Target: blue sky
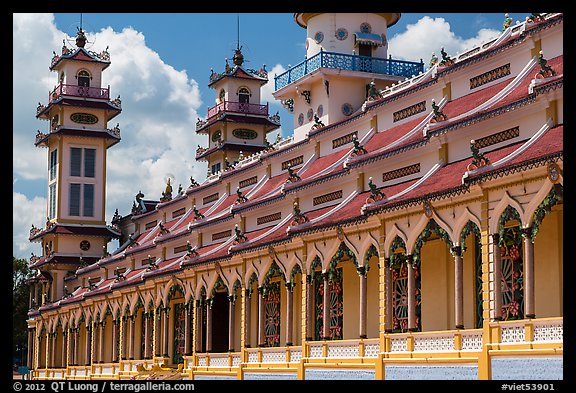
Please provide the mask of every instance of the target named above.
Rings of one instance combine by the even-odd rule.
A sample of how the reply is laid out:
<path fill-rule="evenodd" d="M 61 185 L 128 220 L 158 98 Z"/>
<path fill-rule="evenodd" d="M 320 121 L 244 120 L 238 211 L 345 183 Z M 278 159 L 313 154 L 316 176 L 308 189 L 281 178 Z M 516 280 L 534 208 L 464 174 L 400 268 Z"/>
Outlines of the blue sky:
<path fill-rule="evenodd" d="M 116 119 L 121 125 L 122 141 L 108 151 L 107 172 L 107 219 L 108 223 L 117 207 L 121 215 L 128 214 L 135 194 L 141 189 L 149 199 L 158 199 L 169 175 L 176 185 L 188 186 L 190 174 L 200 181 L 206 177 L 206 164 L 194 161 L 196 145 L 206 145 L 205 136 L 195 135 L 195 122 L 198 117 L 205 118 L 207 107 L 214 105 L 214 91 L 207 87 L 211 67 L 217 72 L 223 71 L 226 57 L 231 58 L 238 39 L 238 23 L 246 68 L 258 69 L 265 63 L 270 80 L 263 90 L 263 101 L 269 101 L 271 113 L 279 112 L 282 120 L 282 137 L 292 135 L 292 115 L 273 99 L 274 73 L 280 73 L 304 59 L 306 31 L 295 23 L 291 13 L 159 13 L 88 13 L 82 15 L 83 29 L 88 32 L 89 49 L 99 52 L 108 46 L 112 64 L 104 73 L 104 85 L 110 84 L 112 96 L 122 95 L 123 111 Z M 46 215 L 46 184 L 47 151 L 33 146 L 36 130 L 47 131 L 47 122 L 35 119 L 35 109 L 38 102 L 47 103 L 48 93 L 57 84 L 56 75 L 48 70 L 53 51 L 59 52 L 65 36 L 74 36 L 80 21 L 80 14 L 13 14 L 13 256 L 28 258 L 32 252 L 40 255 L 40 246 L 27 242 L 30 225 L 43 226 Z M 388 30 L 389 54 L 396 59 L 429 62 L 432 51 L 438 53 L 442 46 L 451 56 L 497 36 L 501 31 L 505 13 L 443 13 L 433 14 L 403 13 L 398 23 Z M 524 20 L 530 13 L 509 13 L 515 22 Z"/>

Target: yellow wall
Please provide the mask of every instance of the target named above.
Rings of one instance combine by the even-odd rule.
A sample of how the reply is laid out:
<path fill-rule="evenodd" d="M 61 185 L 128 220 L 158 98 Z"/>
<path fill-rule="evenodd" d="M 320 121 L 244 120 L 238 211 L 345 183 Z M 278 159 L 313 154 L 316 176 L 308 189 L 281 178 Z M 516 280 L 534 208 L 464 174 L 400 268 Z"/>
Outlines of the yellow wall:
<path fill-rule="evenodd" d="M 535 274 L 535 313 L 537 318 L 562 316 L 563 298 L 562 294 L 563 288 L 563 210 L 561 205 L 553 207 L 553 210 L 548 214 L 544 218 L 535 239 L 534 246 Z"/>
<path fill-rule="evenodd" d="M 422 331 L 444 330 L 452 327 L 454 319 L 453 307 L 454 289 L 454 275 L 453 262 L 447 246 L 441 239 L 435 239 L 427 242 L 421 249 L 421 286 L 422 304 L 421 308 L 422 316 Z"/>
<path fill-rule="evenodd" d="M 354 339 L 359 337 L 359 276 L 353 263 L 350 261 L 337 265 L 343 269 L 343 313 L 344 317 L 343 326 L 343 339 Z"/>
<path fill-rule="evenodd" d="M 379 279 L 378 258 L 373 256 L 369 262 L 369 268 L 367 276 L 367 328 L 366 330 L 367 338 L 379 338 Z"/>

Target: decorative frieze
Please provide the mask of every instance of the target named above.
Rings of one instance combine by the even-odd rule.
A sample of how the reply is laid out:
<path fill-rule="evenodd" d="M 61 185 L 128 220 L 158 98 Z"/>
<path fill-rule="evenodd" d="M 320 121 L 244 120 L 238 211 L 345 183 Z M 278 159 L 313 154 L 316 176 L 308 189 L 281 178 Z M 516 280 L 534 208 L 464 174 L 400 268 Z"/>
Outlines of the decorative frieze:
<path fill-rule="evenodd" d="M 519 127 L 517 126 L 512 128 L 475 140 L 475 146 L 480 149 L 489 146 L 511 139 L 519 136 Z"/>
<path fill-rule="evenodd" d="M 278 212 L 276 213 L 260 217 L 257 218 L 257 225 L 259 225 L 274 221 L 280 220 L 281 218 L 281 212 Z"/>
<path fill-rule="evenodd" d="M 231 230 L 228 230 L 224 231 L 212 234 L 212 241 L 216 241 L 224 238 L 228 238 L 231 236 L 232 232 Z"/>
<path fill-rule="evenodd" d="M 485 84 L 504 77 L 510 75 L 511 72 L 510 67 L 510 63 L 504 65 L 474 77 L 470 79 L 470 88 L 471 90 Z"/>
<path fill-rule="evenodd" d="M 390 171 L 383 173 L 382 177 L 382 181 L 384 182 L 398 178 L 421 172 L 420 171 L 420 163 L 416 163 L 418 164 L 413 164 L 405 167 Z"/>
<path fill-rule="evenodd" d="M 156 220 L 149 222 L 145 224 L 145 230 L 148 230 L 154 228 L 157 224 L 157 220 Z"/>
<path fill-rule="evenodd" d="M 219 196 L 218 192 L 213 194 L 209 195 L 203 198 L 203 204 L 205 205 L 207 204 L 215 201 L 218 200 Z"/>
<path fill-rule="evenodd" d="M 289 168 L 287 167 L 295 167 L 295 166 L 303 164 L 304 160 L 304 159 L 303 155 L 296 157 L 286 161 L 282 162 L 281 166 L 282 170 L 285 170 Z"/>
<path fill-rule="evenodd" d="M 426 111 L 426 101 L 423 101 L 393 113 L 393 122 L 396 122 L 419 113 Z"/>
<path fill-rule="evenodd" d="M 354 132 L 343 136 L 332 140 L 333 149 L 337 148 L 339 147 L 353 142 L 356 137 L 357 139 L 358 131 L 354 131 Z"/>
<path fill-rule="evenodd" d="M 179 209 L 178 209 L 172 212 L 172 218 L 176 218 L 181 216 L 185 214 L 186 209 L 184 207 Z"/>
<path fill-rule="evenodd" d="M 239 187 L 242 188 L 249 186 L 257 183 L 257 176 L 255 176 L 239 181 Z"/>
<path fill-rule="evenodd" d="M 342 190 L 339 190 L 334 192 L 326 194 L 313 198 L 313 204 L 314 206 L 332 201 L 338 199 L 342 198 L 343 194 Z"/>

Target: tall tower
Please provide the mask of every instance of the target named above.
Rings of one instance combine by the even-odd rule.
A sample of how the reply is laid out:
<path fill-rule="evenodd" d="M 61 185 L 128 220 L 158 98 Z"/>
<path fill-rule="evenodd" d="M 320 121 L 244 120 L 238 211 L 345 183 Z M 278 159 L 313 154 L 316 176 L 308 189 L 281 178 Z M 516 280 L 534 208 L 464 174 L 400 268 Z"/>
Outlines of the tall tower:
<path fill-rule="evenodd" d="M 305 60 L 292 67 L 282 74 L 275 77 L 275 98 L 281 100 L 285 107 L 294 114 L 294 137 L 296 141 L 304 139 L 313 126 L 321 123 L 328 125 L 345 119 L 358 110 L 370 95 L 396 82 L 423 72 L 423 63 L 395 60 L 388 56 L 388 43 L 387 36 L 388 28 L 396 23 L 400 18 L 400 13 L 353 13 L 349 14 L 327 13 L 295 13 L 294 18 L 297 24 L 306 29 L 306 55 Z"/>
<path fill-rule="evenodd" d="M 240 47 L 236 48 L 233 58 L 233 65 L 229 64 L 227 58 L 224 73 L 216 73 L 212 70 L 208 86 L 215 90 L 215 106 L 208 108 L 207 120 L 198 120 L 196 127 L 196 133 L 209 135 L 208 148 L 198 146 L 195 159 L 208 161 L 208 174 L 213 174 L 227 169 L 227 165 L 232 165 L 238 161 L 241 151 L 244 156 L 266 149 L 266 135 L 280 126 L 280 119 L 278 114 L 269 117 L 268 104 L 261 104 L 261 87 L 268 82 L 267 72 L 264 65 L 260 70 L 247 69 L 243 67 L 244 58 Z"/>
<path fill-rule="evenodd" d="M 121 112 L 120 97 L 110 101 L 110 88 L 102 86 L 102 72 L 111 64 L 107 48 L 99 54 L 86 49 L 87 38 L 81 27 L 76 36 L 76 49 L 68 48 L 64 40 L 60 56 L 55 51 L 49 68 L 58 74 L 58 84 L 49 95 L 47 106 L 39 103 L 36 118 L 49 121 L 49 133 L 37 132 L 35 146 L 48 148 L 48 180 L 46 222 L 45 228 L 31 227 L 30 241 L 42 243 L 42 257 L 32 257 L 31 268 L 35 268 L 43 279 L 41 288 L 36 287 L 36 306 L 59 299 L 67 290 L 64 286 L 64 278 L 68 272 L 73 272 L 81 265 L 95 262 L 105 254 L 107 242 L 120 236 L 119 232 L 106 225 L 105 216 L 106 172 L 106 159 L 107 149 L 120 141 L 120 130 L 118 125 L 109 129 L 109 122 Z"/>

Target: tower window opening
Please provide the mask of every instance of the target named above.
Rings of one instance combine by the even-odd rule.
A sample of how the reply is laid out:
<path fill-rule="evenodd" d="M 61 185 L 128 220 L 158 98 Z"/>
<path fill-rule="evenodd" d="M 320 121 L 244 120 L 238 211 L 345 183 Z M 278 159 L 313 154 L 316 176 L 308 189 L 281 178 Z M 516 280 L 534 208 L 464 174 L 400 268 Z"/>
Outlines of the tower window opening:
<path fill-rule="evenodd" d="M 243 87 L 238 90 L 238 94 L 240 106 L 240 111 L 248 111 L 248 106 L 250 94 L 250 92 L 247 88 Z"/>
<path fill-rule="evenodd" d="M 372 57 L 372 47 L 371 45 L 363 44 L 358 44 L 358 52 L 360 56 Z"/>
<path fill-rule="evenodd" d="M 90 87 L 90 81 L 91 77 L 88 71 L 84 70 L 82 70 L 77 73 L 78 86 L 85 87 Z"/>

